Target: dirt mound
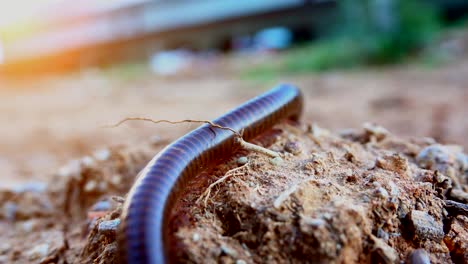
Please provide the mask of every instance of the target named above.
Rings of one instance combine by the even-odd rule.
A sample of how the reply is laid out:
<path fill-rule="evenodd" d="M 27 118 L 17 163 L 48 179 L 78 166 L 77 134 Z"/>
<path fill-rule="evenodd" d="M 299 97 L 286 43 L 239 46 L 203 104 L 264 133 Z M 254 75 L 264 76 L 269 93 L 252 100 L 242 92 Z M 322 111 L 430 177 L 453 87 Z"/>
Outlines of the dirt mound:
<path fill-rule="evenodd" d="M 195 178 L 173 216 L 175 257 L 179 260 L 202 263 L 226 262 L 231 263 L 292 262 L 394 263 L 411 260 L 413 264 L 428 258 L 433 263 L 462 263 L 468 261 L 467 249 L 468 227 L 467 207 L 468 175 L 468 157 L 456 146 L 440 145 L 428 138 L 404 140 L 393 135 L 381 127 L 367 124 L 362 130 L 334 134 L 315 125 L 300 128 L 283 123 L 254 142 L 281 153 L 282 159 L 273 160 L 261 154 L 240 150 L 227 162 L 209 170 Z M 123 197 L 131 185 L 136 174 L 145 164 L 166 142 L 104 150 L 64 166 L 47 186 L 29 185 L 22 189 L 1 191 L 0 196 L 2 204 L 0 227 L 3 242 L 0 250 L 0 262 L 76 263 L 81 262 L 112 263 L 118 255 L 115 239 Z M 226 178 L 206 193 L 208 186 L 223 176 Z"/>

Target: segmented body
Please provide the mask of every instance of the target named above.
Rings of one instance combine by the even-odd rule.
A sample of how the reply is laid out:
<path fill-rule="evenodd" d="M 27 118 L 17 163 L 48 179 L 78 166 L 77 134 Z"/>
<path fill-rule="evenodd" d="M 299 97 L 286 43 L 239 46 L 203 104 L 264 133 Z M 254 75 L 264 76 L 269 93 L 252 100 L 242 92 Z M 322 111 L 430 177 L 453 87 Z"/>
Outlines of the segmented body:
<path fill-rule="evenodd" d="M 122 223 L 119 235 L 119 248 L 124 262 L 131 263 L 164 263 L 169 261 L 168 248 L 170 236 L 168 225 L 170 214 L 176 201 L 189 181 L 205 169 L 220 160 L 229 158 L 239 146 L 232 131 L 212 127 L 207 124 L 196 129 L 172 143 L 155 156 L 141 172 L 129 193 L 122 214 Z M 283 119 L 297 119 L 302 112 L 302 96 L 298 89 L 289 85 L 281 85 L 245 103 L 217 119 L 213 123 L 239 131 L 243 129 L 243 139 L 249 140 L 261 134 Z"/>

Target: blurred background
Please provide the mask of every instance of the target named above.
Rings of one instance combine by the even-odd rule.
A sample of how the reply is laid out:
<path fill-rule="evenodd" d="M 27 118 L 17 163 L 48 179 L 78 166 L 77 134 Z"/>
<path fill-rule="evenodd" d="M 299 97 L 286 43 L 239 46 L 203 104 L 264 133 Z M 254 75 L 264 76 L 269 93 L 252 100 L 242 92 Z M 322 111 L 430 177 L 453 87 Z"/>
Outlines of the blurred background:
<path fill-rule="evenodd" d="M 111 146 L 171 141 L 195 126 L 187 125 L 157 125 L 134 122 L 112 130 L 101 127 L 130 116 L 150 117 L 156 119 L 211 119 L 282 81 L 298 85 L 306 94 L 306 110 L 303 121 L 336 131 L 351 128 L 360 128 L 363 122 L 374 122 L 403 137 L 431 137 L 441 142 L 468 147 L 467 131 L 468 125 L 468 0 L 265 0 L 112 0 L 26 0 L 0 1 L 0 187 L 46 179 L 68 160 L 95 153 L 101 153 Z"/>

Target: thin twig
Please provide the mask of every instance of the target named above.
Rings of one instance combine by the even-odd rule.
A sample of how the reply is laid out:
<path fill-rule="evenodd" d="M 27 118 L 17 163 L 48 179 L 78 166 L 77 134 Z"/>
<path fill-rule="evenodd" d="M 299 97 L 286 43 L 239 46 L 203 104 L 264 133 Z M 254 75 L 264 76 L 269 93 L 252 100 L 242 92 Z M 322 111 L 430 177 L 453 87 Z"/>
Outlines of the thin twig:
<path fill-rule="evenodd" d="M 213 127 L 217 128 L 231 131 L 236 137 L 236 141 L 243 149 L 265 154 L 266 155 L 275 158 L 280 156 L 279 153 L 251 143 L 247 142 L 242 138 L 243 130 L 239 132 L 229 127 L 225 127 L 214 123 L 212 121 L 204 120 L 196 120 L 188 119 L 176 121 L 165 120 L 163 119 L 159 120 L 155 120 L 150 118 L 138 117 L 128 117 L 113 125 L 107 126 L 104 127 L 111 128 L 115 128 L 128 121 L 143 121 L 155 123 L 155 124 L 162 123 L 178 124 L 183 123 L 203 123 L 208 124 Z"/>
<path fill-rule="evenodd" d="M 176 121 L 165 120 L 163 119 L 159 120 L 155 120 L 150 118 L 138 117 L 128 117 L 124 119 L 113 125 L 107 126 L 104 127 L 111 128 L 117 127 L 124 123 L 128 121 L 143 121 L 155 123 L 155 124 L 162 123 L 178 124 L 183 123 L 203 123 L 208 124 L 213 127 L 230 131 L 239 137 L 242 137 L 241 133 L 240 133 L 233 129 L 229 127 L 225 127 L 214 123 L 212 121 L 204 120 L 193 120 L 189 119 Z"/>
<path fill-rule="evenodd" d="M 279 153 L 254 144 L 247 142 L 241 138 L 237 138 L 237 142 L 239 143 L 241 147 L 247 150 L 249 150 L 265 154 L 266 155 L 274 158 L 279 157 L 280 157 Z"/>

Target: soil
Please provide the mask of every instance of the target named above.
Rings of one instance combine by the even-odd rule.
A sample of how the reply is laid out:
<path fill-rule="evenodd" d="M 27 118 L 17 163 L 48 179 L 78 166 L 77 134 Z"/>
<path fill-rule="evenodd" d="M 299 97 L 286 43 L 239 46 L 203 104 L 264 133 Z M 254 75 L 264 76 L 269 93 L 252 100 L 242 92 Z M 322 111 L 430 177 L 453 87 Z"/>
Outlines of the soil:
<path fill-rule="evenodd" d="M 0 81 L 0 120 L 3 124 L 0 142 L 1 204 L 0 219 L 0 263 L 73 263 L 84 262 L 111 263 L 116 260 L 115 228 L 118 224 L 119 208 L 138 171 L 165 145 L 196 126 L 194 125 L 158 125 L 135 122 L 112 129 L 102 127 L 130 116 L 150 117 L 156 119 L 211 119 L 280 81 L 294 83 L 304 91 L 306 108 L 300 125 L 281 124 L 254 142 L 281 153 L 283 161 L 278 164 L 261 154 L 244 151 L 234 153 L 231 160 L 199 176 L 174 215 L 176 256 L 180 260 L 192 262 L 225 262 L 229 263 L 290 262 L 396 263 L 400 261 L 430 259 L 432 263 L 467 263 L 468 219 L 466 209 L 468 186 L 467 158 L 461 147 L 468 147 L 466 132 L 468 128 L 467 83 L 468 63 L 464 61 L 437 69 L 427 70 L 416 67 L 405 67 L 360 71 L 291 76 L 279 76 L 275 80 L 260 82 L 233 79 L 229 73 L 163 79 L 149 73 L 130 80 L 93 70 L 65 77 L 45 78 L 32 83 Z M 209 185 L 226 174 L 233 175 L 214 188 L 209 197 L 197 201 Z M 247 165 L 238 165 L 239 157 L 247 157 Z"/>

